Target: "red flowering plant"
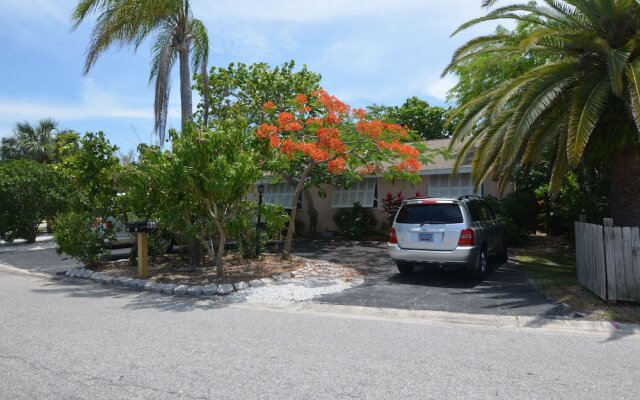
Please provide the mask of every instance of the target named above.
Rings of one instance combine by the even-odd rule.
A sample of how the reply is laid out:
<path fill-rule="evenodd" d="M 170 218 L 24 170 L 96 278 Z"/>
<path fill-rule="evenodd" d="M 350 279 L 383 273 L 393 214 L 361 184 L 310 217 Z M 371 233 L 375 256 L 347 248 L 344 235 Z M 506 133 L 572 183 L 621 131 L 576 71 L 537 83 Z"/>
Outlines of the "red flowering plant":
<path fill-rule="evenodd" d="M 264 103 L 265 121 L 256 128 L 256 137 L 264 141 L 270 155 L 270 160 L 265 167 L 275 176 L 297 183 L 292 202 L 291 218 L 282 257 L 288 257 L 291 251 L 291 243 L 295 226 L 296 206 L 305 184 L 315 174 L 325 171 L 334 176 L 340 176 L 349 180 L 360 179 L 364 175 L 380 175 L 392 179 L 404 179 L 414 183 L 419 181 L 418 170 L 433 157 L 422 143 L 409 143 L 412 139 L 406 129 L 399 125 L 375 119 L 368 119 L 365 110 L 354 109 L 322 89 L 306 94 L 298 94 L 285 109 L 278 109 L 271 102 Z"/>

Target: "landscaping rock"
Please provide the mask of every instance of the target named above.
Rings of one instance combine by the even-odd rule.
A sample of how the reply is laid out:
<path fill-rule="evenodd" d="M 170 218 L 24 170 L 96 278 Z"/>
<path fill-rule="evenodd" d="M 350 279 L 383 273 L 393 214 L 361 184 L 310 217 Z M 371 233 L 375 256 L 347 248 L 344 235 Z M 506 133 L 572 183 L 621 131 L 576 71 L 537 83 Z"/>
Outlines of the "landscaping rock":
<path fill-rule="evenodd" d="M 156 284 L 152 281 L 146 281 L 143 287 L 144 289 L 144 290 L 153 292 L 154 291 L 153 289 Z"/>
<path fill-rule="evenodd" d="M 144 280 L 138 280 L 137 284 L 137 288 L 144 289 L 145 287 L 145 285 L 150 281 Z"/>
<path fill-rule="evenodd" d="M 252 287 L 257 287 L 262 286 L 265 284 L 259 279 L 256 279 L 249 281 L 249 285 Z"/>
<path fill-rule="evenodd" d="M 86 270 L 82 273 L 81 278 L 86 279 L 91 278 L 89 277 L 95 273 L 96 272 L 89 270 L 84 269 Z"/>
<path fill-rule="evenodd" d="M 126 277 L 121 277 L 119 280 L 121 286 L 128 286 L 128 283 L 132 281 L 134 279 Z"/>
<path fill-rule="evenodd" d="M 178 286 L 175 284 L 166 284 L 164 285 L 163 286 L 161 290 L 163 294 L 173 294 L 173 290 Z"/>
<path fill-rule="evenodd" d="M 202 295 L 207 296 L 215 295 L 217 292 L 217 288 L 219 287 L 215 284 L 211 284 L 211 285 L 205 285 L 202 291 Z"/>
<path fill-rule="evenodd" d="M 233 292 L 234 290 L 234 286 L 230 284 L 222 284 L 218 286 L 216 294 L 219 295 L 227 295 Z"/>
<path fill-rule="evenodd" d="M 241 281 L 242 282 L 235 283 L 233 284 L 233 288 L 237 291 L 243 290 L 249 287 L 249 285 L 247 282 Z"/>
<path fill-rule="evenodd" d="M 127 282 L 126 285 L 127 286 L 131 288 L 137 288 L 137 287 L 139 280 L 137 279 L 132 279 L 132 280 Z"/>
<path fill-rule="evenodd" d="M 199 296 L 201 295 L 203 290 L 203 286 L 192 286 L 187 289 L 187 295 L 192 296 Z"/>
<path fill-rule="evenodd" d="M 103 275 L 100 279 L 100 283 L 105 284 L 112 284 L 113 282 L 113 277 L 107 275 Z"/>
<path fill-rule="evenodd" d="M 291 278 L 293 276 L 292 273 L 288 272 L 281 272 L 283 273 L 279 274 L 281 277 L 286 279 L 287 278 Z"/>
<path fill-rule="evenodd" d="M 154 283 L 152 287 L 152 291 L 155 293 L 161 293 L 164 286 L 163 284 L 155 283 Z"/>
<path fill-rule="evenodd" d="M 100 278 L 102 275 L 101 273 L 95 272 L 88 278 L 90 279 L 97 282 Z"/>
<path fill-rule="evenodd" d="M 275 282 L 274 279 L 270 278 L 266 277 L 268 278 L 262 278 L 261 281 L 266 285 L 271 284 Z"/>
<path fill-rule="evenodd" d="M 179 285 L 175 287 L 173 293 L 176 295 L 178 295 L 182 296 L 187 294 L 187 291 L 189 287 L 186 285 Z"/>
<path fill-rule="evenodd" d="M 75 269 L 70 269 L 65 272 L 65 276 L 70 277 L 74 270 Z"/>

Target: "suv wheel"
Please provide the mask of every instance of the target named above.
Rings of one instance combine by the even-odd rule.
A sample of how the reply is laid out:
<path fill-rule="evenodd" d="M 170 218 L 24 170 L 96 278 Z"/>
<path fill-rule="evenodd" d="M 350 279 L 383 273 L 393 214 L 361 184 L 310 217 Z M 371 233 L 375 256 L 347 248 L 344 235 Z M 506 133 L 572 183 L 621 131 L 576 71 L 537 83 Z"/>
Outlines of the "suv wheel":
<path fill-rule="evenodd" d="M 486 277 L 488 273 L 488 269 L 487 252 L 484 246 L 481 251 L 477 254 L 476 260 L 471 271 L 472 276 L 477 279 L 482 279 Z"/>
<path fill-rule="evenodd" d="M 410 274 L 413 272 L 414 268 L 414 266 L 410 264 L 400 262 L 396 262 L 397 267 L 399 272 L 404 275 Z"/>

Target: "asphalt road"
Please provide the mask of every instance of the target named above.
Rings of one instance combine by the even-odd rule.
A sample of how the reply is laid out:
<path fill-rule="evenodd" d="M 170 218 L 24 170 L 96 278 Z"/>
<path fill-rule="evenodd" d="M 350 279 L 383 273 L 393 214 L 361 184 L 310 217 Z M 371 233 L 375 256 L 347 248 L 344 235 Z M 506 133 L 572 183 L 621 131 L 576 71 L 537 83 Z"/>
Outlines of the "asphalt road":
<path fill-rule="evenodd" d="M 442 311 L 487 314 L 546 316 L 556 316 L 569 314 L 570 310 L 564 305 L 555 303 L 541 294 L 532 284 L 524 272 L 512 263 L 500 265 L 493 262 L 492 266 L 498 269 L 482 281 L 474 280 L 464 271 L 443 271 L 435 269 L 418 269 L 408 276 L 400 275 L 395 265 L 386 252 L 386 243 L 364 242 L 360 243 L 316 241 L 296 243 L 295 249 L 297 254 L 361 267 L 367 273 L 364 284 L 354 288 L 321 297 L 317 301 L 333 304 L 371 307 Z"/>
<path fill-rule="evenodd" d="M 363 315 L 340 314 L 340 306 L 327 306 L 327 312 L 300 311 L 295 305 L 282 305 L 278 310 L 254 305 L 229 304 L 223 300 L 196 300 L 110 289 L 86 282 L 72 281 L 55 282 L 37 277 L 0 270 L 0 398 L 4 400 L 21 399 L 272 399 L 276 398 L 313 399 L 480 399 L 493 398 L 516 399 L 590 399 L 601 398 L 636 399 L 640 391 L 639 336 L 610 336 L 604 333 L 557 333 L 543 329 L 523 330 L 461 324 L 436 324 L 427 320 L 389 319 L 373 310 Z"/>

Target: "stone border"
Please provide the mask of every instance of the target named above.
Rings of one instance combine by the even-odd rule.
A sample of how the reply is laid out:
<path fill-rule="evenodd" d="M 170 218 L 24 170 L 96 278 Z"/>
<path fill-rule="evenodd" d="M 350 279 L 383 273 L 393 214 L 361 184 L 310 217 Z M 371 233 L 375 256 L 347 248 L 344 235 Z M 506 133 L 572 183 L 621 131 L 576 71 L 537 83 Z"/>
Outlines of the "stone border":
<path fill-rule="evenodd" d="M 119 287 L 177 296 L 205 297 L 216 296 L 224 296 L 251 288 L 282 282 L 286 279 L 292 278 L 297 274 L 313 268 L 309 261 L 305 260 L 306 266 L 297 270 L 289 272 L 284 272 L 260 279 L 255 279 L 248 282 L 243 281 L 232 284 L 225 284 L 193 285 L 193 286 L 173 284 L 163 284 L 148 280 L 117 276 L 116 277 L 92 271 L 83 267 L 67 270 L 64 275 L 71 278 L 87 279 L 105 285 L 112 285 L 115 287 Z"/>

